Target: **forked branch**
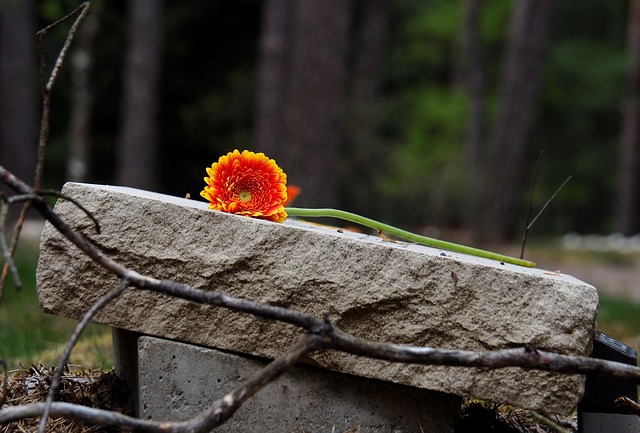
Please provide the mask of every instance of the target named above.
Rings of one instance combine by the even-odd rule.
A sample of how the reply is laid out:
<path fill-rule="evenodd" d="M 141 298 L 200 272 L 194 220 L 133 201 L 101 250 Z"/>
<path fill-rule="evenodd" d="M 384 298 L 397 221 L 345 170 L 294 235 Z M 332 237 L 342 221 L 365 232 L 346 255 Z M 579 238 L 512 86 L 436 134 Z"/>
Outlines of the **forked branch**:
<path fill-rule="evenodd" d="M 82 320 L 68 347 L 69 353 L 77 336 L 92 315 L 123 291 L 127 283 L 140 289 L 152 291 L 200 303 L 217 306 L 295 325 L 307 331 L 299 343 L 259 372 L 255 377 L 212 404 L 208 410 L 189 421 L 172 423 L 141 420 L 118 414 L 61 403 L 50 404 L 49 416 L 64 416 L 95 424 L 100 424 L 146 432 L 166 432 L 207 431 L 225 421 L 249 398 L 297 362 L 305 355 L 321 349 L 331 349 L 372 358 L 395 362 L 495 369 L 509 367 L 519 367 L 568 374 L 597 374 L 626 379 L 635 383 L 640 383 L 640 368 L 621 363 L 585 357 L 564 355 L 527 348 L 482 352 L 459 350 L 444 350 L 433 348 L 381 343 L 362 339 L 344 332 L 334 327 L 328 318 L 317 318 L 292 310 L 237 298 L 218 291 L 205 291 L 170 280 L 161 280 L 139 274 L 125 267 L 99 252 L 85 237 L 76 232 L 58 215 L 53 211 L 42 197 L 34 194 L 29 187 L 0 165 L 0 180 L 20 194 L 33 196 L 33 206 L 67 238 L 102 267 L 120 277 L 124 283 L 101 299 Z M 46 413 L 47 405 L 37 404 L 7 408 L 0 411 L 0 424 L 27 417 L 41 416 Z"/>
<path fill-rule="evenodd" d="M 0 181 L 15 191 L 15 195 L 3 201 L 4 206 L 22 201 L 26 202 L 7 256 L 12 256 L 28 207 L 32 206 L 64 236 L 97 264 L 118 277 L 122 284 L 100 298 L 82 318 L 70 339 L 54 376 L 46 403 L 33 404 L 2 408 L 6 394 L 6 364 L 0 359 L 0 365 L 4 366 L 4 390 L 0 403 L 0 424 L 26 418 L 41 417 L 40 429 L 43 430 L 48 417 L 66 417 L 94 424 L 141 432 L 206 432 L 227 421 L 241 405 L 305 356 L 315 351 L 330 349 L 393 362 L 485 368 L 491 369 L 514 367 L 551 371 L 566 374 L 598 374 L 627 379 L 640 384 L 640 368 L 614 362 L 583 357 L 563 355 L 527 348 L 487 352 L 440 349 L 381 343 L 362 339 L 335 328 L 327 317 L 320 319 L 296 311 L 233 297 L 223 292 L 205 291 L 170 280 L 162 280 L 140 274 L 118 263 L 98 250 L 82 235 L 72 229 L 47 203 L 40 188 L 45 149 L 49 131 L 49 96 L 77 29 L 90 10 L 87 1 L 72 13 L 38 32 L 43 100 L 43 111 L 39 141 L 38 164 L 33 188 L 0 165 Z M 206 411 L 190 420 L 182 422 L 160 422 L 135 418 L 113 412 L 66 403 L 55 403 L 53 399 L 60 381 L 60 375 L 79 336 L 94 315 L 130 286 L 205 304 L 212 305 L 294 325 L 307 331 L 298 343 L 265 367 L 254 377 L 213 403 Z M 47 31 L 77 15 L 51 72 L 47 79 L 43 43 Z M 6 267 L 0 285 L 0 299 L 6 272 Z M 100 227 L 94 219 L 98 233 Z"/>

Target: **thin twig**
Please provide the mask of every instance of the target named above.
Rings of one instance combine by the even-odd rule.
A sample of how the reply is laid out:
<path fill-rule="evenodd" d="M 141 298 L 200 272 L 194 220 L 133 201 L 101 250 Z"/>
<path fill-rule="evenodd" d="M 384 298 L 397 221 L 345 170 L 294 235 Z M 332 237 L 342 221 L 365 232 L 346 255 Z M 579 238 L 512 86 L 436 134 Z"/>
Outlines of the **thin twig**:
<path fill-rule="evenodd" d="M 209 431 L 213 427 L 220 425 L 230 418 L 244 403 L 261 389 L 275 380 L 291 367 L 298 363 L 302 357 L 320 348 L 321 345 L 319 336 L 312 334 L 307 334 L 293 347 L 284 354 L 270 363 L 252 378 L 241 385 L 214 403 L 209 409 L 190 421 L 194 430 L 199 431 Z"/>
<path fill-rule="evenodd" d="M 90 2 L 84 2 L 75 10 L 61 19 L 40 30 L 36 34 L 38 38 L 39 68 L 39 73 L 42 86 L 42 111 L 38 144 L 38 154 L 33 185 L 33 190 L 39 190 L 42 182 L 46 145 L 48 141 L 50 125 L 49 121 L 50 115 L 50 95 L 59 70 L 63 63 L 76 31 L 89 12 Z M 59 25 L 78 13 L 80 13 L 67 35 L 62 49 L 57 58 L 53 70 L 47 80 L 46 74 L 46 58 L 44 44 L 44 40 L 49 30 Z M 23 226 L 30 208 L 30 202 L 26 202 L 21 211 L 15 226 L 9 250 L 10 256 L 14 256 Z M 9 270 L 8 261 L 4 266 L 0 280 L 0 300 Z"/>
<path fill-rule="evenodd" d="M 480 352 L 468 350 L 450 350 L 375 342 L 359 338 L 337 329 L 323 333 L 324 338 L 323 342 L 324 348 L 334 349 L 371 358 L 396 362 L 457 367 L 471 367 L 493 369 L 516 367 L 566 374 L 582 374 L 601 375 L 623 379 L 636 383 L 640 383 L 640 368 L 632 365 L 583 356 L 566 355 L 528 348 L 519 348 Z"/>
<path fill-rule="evenodd" d="M 89 12 L 90 6 L 90 2 L 84 2 L 75 10 L 68 15 L 52 24 L 37 32 L 38 40 L 38 47 L 40 55 L 40 73 L 43 86 L 43 110 L 41 126 L 38 147 L 38 156 L 36 170 L 33 187 L 35 191 L 40 190 L 44 167 L 45 152 L 48 139 L 50 126 L 49 122 L 50 104 L 50 96 L 58 74 L 58 72 L 64 61 L 69 48 L 79 26 L 84 20 Z M 44 45 L 44 40 L 49 30 L 64 22 L 76 14 L 80 13 L 72 25 L 68 33 L 62 48 L 55 62 L 54 67 L 47 81 L 46 77 L 46 59 Z"/>
<path fill-rule="evenodd" d="M 68 32 L 63 46 L 57 58 L 49 78 L 45 85 L 46 92 L 51 92 L 59 70 L 63 63 L 71 43 L 79 26 L 89 13 L 90 7 L 90 2 L 84 2 L 76 9 L 64 17 L 47 26 L 36 33 L 40 41 L 44 40 L 45 37 L 49 30 L 58 26 L 80 12 L 80 13 Z"/>
<path fill-rule="evenodd" d="M 82 236 L 75 231 L 41 199 L 33 202 L 33 206 L 64 236 L 99 265 L 120 278 L 127 278 L 132 286 L 200 303 L 219 306 L 295 325 L 314 333 L 320 334 L 330 339 L 324 341 L 325 347 L 347 351 L 351 353 L 392 361 L 425 364 L 491 368 L 520 367 L 558 372 L 568 374 L 599 374 L 628 379 L 635 382 L 640 382 L 640 368 L 620 363 L 585 357 L 555 354 L 528 348 L 486 352 L 447 350 L 371 342 L 357 338 L 334 328 L 326 319 L 319 319 L 293 310 L 234 297 L 222 292 L 201 290 L 181 283 L 169 280 L 160 280 L 142 275 L 125 267 L 103 254 Z M 29 187 L 0 165 L 0 180 L 13 189 L 22 194 L 32 193 Z"/>
<path fill-rule="evenodd" d="M 153 421 L 130 417 L 114 411 L 91 408 L 70 403 L 56 402 L 51 405 L 49 413 L 51 417 L 64 417 L 81 421 L 91 424 L 118 428 L 124 430 L 149 433 L 157 433 L 186 432 L 186 429 L 176 429 L 162 426 L 171 423 L 160 423 Z M 14 421 L 42 416 L 45 407 L 45 403 L 31 404 L 7 407 L 0 411 L 0 425 Z"/>
<path fill-rule="evenodd" d="M 548 206 L 555 198 L 556 196 L 572 178 L 572 175 L 569 175 L 564 181 L 556 190 L 553 194 L 546 202 L 542 208 L 529 224 L 527 227 L 527 230 L 530 230 L 533 225 Z"/>
<path fill-rule="evenodd" d="M 164 433 L 173 432 L 206 432 L 228 420 L 245 402 L 265 386 L 273 381 L 298 362 L 304 356 L 320 347 L 318 336 L 307 334 L 292 348 L 259 371 L 253 378 L 247 381 L 223 397 L 212 403 L 209 409 L 189 420 L 177 422 L 159 422 L 131 417 L 119 413 L 64 403 L 51 403 L 48 413 L 52 417 L 66 417 L 86 422 L 90 424 L 114 427 L 140 432 Z M 0 412 L 0 424 L 27 418 L 44 416 L 47 404 L 37 403 L 6 408 Z"/>
<path fill-rule="evenodd" d="M 5 261 L 5 266 L 7 266 L 10 273 L 13 279 L 16 290 L 22 290 L 23 285 L 16 266 L 10 251 L 4 232 L 4 230 L 0 230 L 0 246 L 2 250 Z M 0 300 L 1 300 L 4 290 L 4 285 L 0 287 Z"/>
<path fill-rule="evenodd" d="M 11 273 L 16 289 L 19 290 L 22 288 L 22 283 L 14 261 L 6 240 L 4 232 L 5 225 L 8 212 L 9 204 L 3 195 L 0 201 L 0 247 L 2 250 L 3 256 L 5 260 L 5 264 Z M 2 298 L 4 289 L 4 285 L 0 285 L 0 301 Z"/>
<path fill-rule="evenodd" d="M 129 285 L 129 281 L 124 277 L 118 286 L 101 297 L 85 314 L 75 328 L 60 359 L 57 367 L 52 376 L 49 391 L 47 397 L 45 406 L 41 420 L 39 424 L 38 432 L 43 433 L 47 422 L 51 405 L 56 394 L 61 380 L 61 376 L 67 363 L 73 348 L 79 339 L 83 331 L 89 323 L 92 318 L 103 308 L 114 299 L 118 297 Z"/>
<path fill-rule="evenodd" d="M 489 352 L 480 352 L 449 350 L 442 350 L 371 342 L 353 337 L 332 327 L 319 334 L 308 334 L 296 346 L 263 369 L 255 377 L 222 398 L 213 403 L 208 410 L 190 420 L 181 422 L 160 422 L 146 421 L 118 414 L 61 403 L 52 403 L 49 414 L 56 417 L 63 416 L 94 424 L 99 424 L 144 432 L 200 432 L 208 431 L 227 420 L 240 405 L 264 386 L 271 382 L 305 355 L 321 349 L 336 349 L 350 353 L 398 362 L 407 362 L 424 364 L 472 367 L 482 367 L 492 369 L 517 366 L 572 374 L 589 372 L 594 373 L 609 373 L 617 371 L 628 378 L 633 377 L 636 382 L 640 382 L 640 368 L 599 359 L 562 355 L 527 349 L 511 349 Z M 0 412 L 0 424 L 20 419 L 41 416 L 46 408 L 43 404 L 36 404 L 6 408 Z"/>
<path fill-rule="evenodd" d="M 42 195 L 52 195 L 69 201 L 84 212 L 93 222 L 95 227 L 96 234 L 101 234 L 101 228 L 99 222 L 92 212 L 91 212 L 75 199 L 64 194 L 56 190 L 41 190 L 38 192 Z"/>
<path fill-rule="evenodd" d="M 2 367 L 4 371 L 3 372 L 3 383 L 2 388 L 3 390 L 2 395 L 0 399 L 0 409 L 2 409 L 2 407 L 5 403 L 7 398 L 8 390 L 8 367 L 7 363 L 4 359 L 0 359 L 0 364 Z"/>
<path fill-rule="evenodd" d="M 615 404 L 621 407 L 625 407 L 626 408 L 632 413 L 638 416 L 640 416 L 640 405 L 635 401 L 627 397 L 623 396 L 622 396 L 615 399 Z"/>
<path fill-rule="evenodd" d="M 624 364 L 592 358 L 564 355 L 530 349 L 511 349 L 489 352 L 478 352 L 459 350 L 441 350 L 433 348 L 388 344 L 363 340 L 334 328 L 326 317 L 322 320 L 288 309 L 236 298 L 221 292 L 204 291 L 171 280 L 160 280 L 138 274 L 105 256 L 81 235 L 71 229 L 66 222 L 53 211 L 42 197 L 38 196 L 31 203 L 60 232 L 98 264 L 114 274 L 129 281 L 132 286 L 194 301 L 218 306 L 296 325 L 310 332 L 307 343 L 311 345 L 307 353 L 319 349 L 334 349 L 358 355 L 395 362 L 495 369 L 509 367 L 520 367 L 569 374 L 600 374 L 627 379 L 640 384 L 640 368 Z M 159 423 L 137 420 L 96 410 L 82 409 L 60 403 L 51 404 L 49 411 L 49 416 L 68 416 L 96 424 L 103 424 L 141 431 L 173 431 L 177 432 L 194 431 L 194 422 L 201 431 L 212 428 L 210 423 L 220 422 L 237 407 L 234 399 L 246 397 L 254 388 L 252 382 L 230 397 L 226 397 L 195 421 L 183 423 Z M 0 424 L 20 417 L 42 415 L 45 405 L 11 407 L 0 411 Z M 34 194 L 30 187 L 0 165 L 0 180 L 20 194 Z M 271 372 L 257 378 L 257 383 L 268 383 Z M 284 356 L 296 356 L 294 350 Z"/>
<path fill-rule="evenodd" d="M 527 211 L 525 227 L 521 248 L 520 259 L 523 259 L 525 247 L 528 235 L 529 229 L 529 224 L 532 208 L 534 190 L 536 182 L 540 164 L 545 150 L 541 150 L 535 165 L 531 182 L 529 194 L 529 201 Z"/>
<path fill-rule="evenodd" d="M 20 202 L 36 200 L 41 196 L 54 196 L 69 201 L 86 214 L 92 221 L 94 223 L 96 234 L 101 234 L 101 228 L 99 222 L 95 216 L 78 201 L 74 198 L 68 196 L 56 190 L 50 190 L 41 190 L 36 194 L 23 194 L 7 197 L 7 202 L 10 204 Z"/>

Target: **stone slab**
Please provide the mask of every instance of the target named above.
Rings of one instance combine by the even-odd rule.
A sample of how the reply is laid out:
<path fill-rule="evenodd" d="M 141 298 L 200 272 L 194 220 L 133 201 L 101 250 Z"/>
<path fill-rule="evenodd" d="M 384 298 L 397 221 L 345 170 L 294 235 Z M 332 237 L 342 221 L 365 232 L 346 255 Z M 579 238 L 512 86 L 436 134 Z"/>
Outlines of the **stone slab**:
<path fill-rule="evenodd" d="M 171 279 L 205 290 L 220 290 L 239 297 L 297 310 L 320 318 L 326 311 L 338 327 L 355 335 L 377 341 L 452 349 L 487 350 L 527 346 L 566 354 L 589 355 L 599 297 L 594 287 L 569 276 L 455 253 L 338 230 L 290 219 L 281 224 L 207 210 L 208 204 L 129 188 L 70 183 L 64 186 L 63 193 L 78 200 L 96 216 L 102 225 L 102 234 L 96 234 L 91 221 L 68 200 L 58 200 L 56 211 L 107 255 L 141 273 L 158 278 Z M 96 321 L 110 326 L 195 344 L 270 358 L 278 356 L 302 334 L 299 329 L 236 312 L 131 289 L 98 314 Z M 575 407 L 583 392 L 584 378 L 510 368 L 492 371 L 475 369 L 398 364 L 328 351 L 313 354 L 313 363 L 333 370 L 438 391 L 481 398 L 546 412 L 567 413 Z M 45 311 L 78 319 L 96 299 L 119 282 L 91 261 L 47 224 L 43 232 L 36 280 L 40 301 Z"/>
<path fill-rule="evenodd" d="M 459 415 L 462 399 L 457 396 L 343 374 L 306 366 L 292 368 L 245 403 L 230 420 L 216 430 L 222 433 L 267 432 L 342 432 L 360 427 L 362 432 L 372 433 L 435 432 L 452 432 L 455 421 Z M 140 418 L 167 421 L 184 421 L 198 415 L 215 401 L 255 375 L 268 362 L 264 360 L 152 337 L 141 337 L 138 344 L 139 352 Z"/>

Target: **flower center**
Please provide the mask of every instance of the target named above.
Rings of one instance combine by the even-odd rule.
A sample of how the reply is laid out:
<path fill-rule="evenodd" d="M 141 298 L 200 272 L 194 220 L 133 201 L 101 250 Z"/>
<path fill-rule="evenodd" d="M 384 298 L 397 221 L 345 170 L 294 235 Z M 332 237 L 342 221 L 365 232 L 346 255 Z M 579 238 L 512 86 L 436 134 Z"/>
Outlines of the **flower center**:
<path fill-rule="evenodd" d="M 247 202 L 252 199 L 250 198 L 252 197 L 251 192 L 250 192 L 246 190 L 242 190 L 239 194 L 238 198 L 239 196 L 240 201 L 245 202 Z"/>

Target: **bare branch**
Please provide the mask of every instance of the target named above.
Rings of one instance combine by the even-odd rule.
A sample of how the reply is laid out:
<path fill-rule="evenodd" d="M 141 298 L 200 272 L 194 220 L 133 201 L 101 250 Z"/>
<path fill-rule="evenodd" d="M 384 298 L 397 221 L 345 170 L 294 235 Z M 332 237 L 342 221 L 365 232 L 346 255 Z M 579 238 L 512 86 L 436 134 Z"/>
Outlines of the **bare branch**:
<path fill-rule="evenodd" d="M 3 375 L 2 396 L 0 399 L 0 410 L 1 410 L 7 398 L 8 388 L 8 368 L 7 363 L 4 359 L 0 359 L 0 364 L 4 370 Z"/>
<path fill-rule="evenodd" d="M 123 278 L 117 287 L 101 297 L 85 314 L 75 328 L 59 361 L 58 366 L 52 377 L 49 391 L 47 396 L 45 408 L 38 429 L 39 433 L 43 433 L 47 422 L 51 405 L 59 388 L 62 373 L 67 363 L 73 348 L 79 339 L 81 334 L 94 316 L 111 301 L 119 296 L 129 285 L 128 279 Z"/>
<path fill-rule="evenodd" d="M 214 305 L 237 311 L 248 313 L 253 315 L 267 318 L 298 326 L 314 333 L 326 332 L 327 328 L 325 321 L 288 309 L 234 297 L 222 292 L 200 290 L 184 284 L 169 280 L 158 280 L 137 274 L 131 276 L 131 284 L 143 290 L 148 290 L 204 304 Z"/>
<path fill-rule="evenodd" d="M 33 206 L 67 238 L 99 265 L 120 278 L 127 278 L 132 285 L 144 290 L 149 290 L 196 302 L 218 306 L 292 324 L 324 336 L 323 347 L 341 350 L 360 355 L 397 362 L 409 362 L 426 364 L 489 368 L 520 367 L 570 374 L 602 374 L 640 382 L 640 368 L 624 364 L 592 358 L 556 354 L 528 348 L 486 352 L 446 350 L 372 342 L 352 336 L 334 328 L 329 321 L 316 318 L 288 309 L 234 297 L 219 291 L 204 291 L 172 280 L 160 280 L 139 274 L 106 257 L 81 235 L 70 228 L 64 220 L 55 213 L 43 199 L 33 200 Z M 32 193 L 29 187 L 0 165 L 0 179 L 8 186 L 22 194 Z"/>
<path fill-rule="evenodd" d="M 45 151 L 49 136 L 50 96 L 58 72 L 63 63 L 71 43 L 78 28 L 89 12 L 90 6 L 90 2 L 84 2 L 75 10 L 71 13 L 37 32 L 38 40 L 39 63 L 40 63 L 39 71 L 42 84 L 42 112 L 38 145 L 38 155 L 33 186 L 36 191 L 40 189 L 44 167 Z M 46 59 L 44 45 L 44 40 L 49 30 L 64 22 L 76 14 L 80 12 L 79 16 L 73 24 L 67 35 L 62 49 L 57 58 L 53 69 L 48 80 L 46 77 Z M 22 209 L 15 227 L 9 251 L 12 258 L 15 253 L 24 222 L 30 208 L 30 202 L 26 202 Z M 9 270 L 9 262 L 6 262 L 0 277 L 0 300 Z"/>
<path fill-rule="evenodd" d="M 615 403 L 619 406 L 627 408 L 629 411 L 638 416 L 640 416 L 640 404 L 627 397 L 622 396 L 615 399 Z"/>
<path fill-rule="evenodd" d="M 544 150 L 541 150 L 533 170 L 533 174 L 530 187 L 529 194 L 529 198 L 526 215 L 525 226 L 521 248 L 520 259 L 524 259 L 524 254 L 525 246 L 527 241 L 529 229 L 529 225 L 533 203 L 534 190 L 541 161 L 544 154 Z"/>
<path fill-rule="evenodd" d="M 572 175 L 569 175 L 563 182 L 555 191 L 552 195 L 545 203 L 542 208 L 529 224 L 527 225 L 526 230 L 530 230 L 540 216 L 546 209 L 548 206 L 554 199 L 557 195 L 572 178 Z"/>
<path fill-rule="evenodd" d="M 138 432 L 159 433 L 176 432 L 183 431 L 165 425 L 169 423 L 162 424 L 157 422 L 144 420 L 127 416 L 119 413 L 106 410 L 96 409 L 68 403 L 57 402 L 52 404 L 49 413 L 51 417 L 65 417 L 85 422 L 90 424 L 108 426 Z M 9 407 L 5 408 L 0 411 L 0 424 L 3 424 L 23 419 L 39 417 L 44 411 L 45 403 L 32 404 Z"/>
<path fill-rule="evenodd" d="M 586 357 L 563 355 L 527 348 L 485 352 L 458 350 L 441 350 L 432 348 L 380 343 L 358 338 L 333 327 L 328 318 L 319 319 L 288 309 L 236 298 L 221 292 L 200 290 L 171 280 L 160 280 L 139 274 L 106 257 L 81 235 L 70 228 L 65 221 L 54 212 L 40 195 L 35 195 L 29 187 L 0 165 L 0 180 L 22 195 L 33 195 L 32 205 L 65 236 L 98 264 L 136 287 L 193 301 L 222 307 L 292 324 L 307 330 L 310 334 L 290 351 L 272 363 L 256 377 L 212 405 L 209 410 L 187 423 L 158 423 L 136 420 L 113 414 L 105 416 L 104 412 L 78 408 L 60 403 L 52 403 L 49 416 L 68 416 L 92 423 L 98 423 L 141 431 L 204 431 L 225 420 L 247 399 L 293 364 L 304 354 L 321 349 L 334 349 L 358 355 L 395 362 L 495 369 L 509 367 L 518 367 L 556 372 L 566 374 L 598 374 L 621 378 L 640 383 L 640 368 L 626 364 Z M 45 409 L 44 405 L 10 408 L 0 411 L 0 423 L 26 416 L 39 416 Z"/>
<path fill-rule="evenodd" d="M 333 349 L 362 356 L 395 362 L 495 369 L 509 367 L 518 367 L 556 372 L 566 374 L 600 374 L 621 378 L 640 383 L 640 369 L 635 366 L 591 358 L 563 355 L 527 348 L 485 352 L 458 350 L 448 350 L 373 342 L 350 335 L 334 327 L 327 317 L 320 319 L 292 310 L 237 298 L 219 291 L 205 291 L 170 280 L 160 280 L 139 274 L 104 255 L 82 235 L 74 230 L 50 208 L 43 195 L 53 194 L 71 201 L 86 213 L 96 225 L 96 231 L 100 233 L 99 224 L 90 212 L 74 200 L 56 193 L 39 191 L 42 179 L 45 149 L 49 134 L 50 94 L 76 32 L 89 12 L 90 5 L 86 1 L 73 12 L 38 32 L 43 104 L 38 150 L 38 160 L 33 189 L 0 165 L 0 180 L 19 193 L 2 202 L 1 217 L 3 223 L 8 203 L 25 202 L 9 249 L 4 238 L 0 238 L 7 261 L 0 283 L 0 298 L 8 269 L 15 270 L 11 260 L 28 210 L 32 206 L 39 212 L 64 236 L 100 266 L 121 279 L 119 286 L 102 296 L 81 319 L 69 340 L 53 376 L 46 402 L 0 409 L 0 424 L 26 418 L 41 417 L 39 431 L 44 431 L 48 418 L 64 416 L 96 425 L 101 425 L 141 432 L 205 432 L 223 423 L 230 418 L 241 405 L 309 353 L 322 349 Z M 216 401 L 204 412 L 188 421 L 180 422 L 161 422 L 139 419 L 113 412 L 53 401 L 60 383 L 60 378 L 73 348 L 90 320 L 106 305 L 130 286 L 165 294 L 200 303 L 214 305 L 295 325 L 307 331 L 306 335 L 291 349 L 270 363 L 254 377 Z M 47 79 L 44 40 L 48 31 L 77 15 L 52 70 Z M 0 401 L 0 408 L 5 402 L 7 391 L 7 366 L 5 361 L 0 361 L 5 370 L 3 395 Z"/>
<path fill-rule="evenodd" d="M 374 342 L 358 338 L 337 329 L 334 329 L 324 336 L 323 347 L 339 350 L 372 358 L 396 362 L 463 367 L 470 367 L 494 369 L 509 367 L 518 367 L 567 374 L 585 374 L 604 375 L 628 380 L 640 384 L 640 368 L 632 365 L 589 357 L 565 355 L 528 348 L 520 348 L 481 352 L 464 350 L 449 350 Z"/>
<path fill-rule="evenodd" d="M 144 290 L 149 290 L 196 302 L 218 306 L 292 324 L 325 336 L 324 346 L 360 355 L 397 362 L 410 362 L 426 364 L 489 368 L 520 367 L 559 372 L 569 374 L 603 374 L 640 382 L 640 369 L 624 364 L 591 358 L 562 355 L 525 348 L 490 352 L 457 351 L 378 343 L 360 339 L 333 328 L 329 322 L 288 309 L 237 298 L 221 292 L 200 290 L 184 284 L 168 280 L 161 280 L 141 275 L 125 267 L 105 256 L 83 237 L 71 229 L 48 205 L 44 200 L 36 200 L 33 205 L 65 236 L 98 264 L 121 278 L 127 278 L 132 285 Z M 22 193 L 29 193 L 29 187 L 21 182 L 0 165 L 0 178 L 9 186 Z"/>
<path fill-rule="evenodd" d="M 38 48 L 40 60 L 40 76 L 43 87 L 42 91 L 43 103 L 43 108 L 38 147 L 38 156 L 36 170 L 33 187 L 36 191 L 40 189 L 44 165 L 45 152 L 49 134 L 50 100 L 50 95 L 59 70 L 63 63 L 67 53 L 78 27 L 86 17 L 89 12 L 90 6 L 90 2 L 84 2 L 76 10 L 59 20 L 37 32 L 38 40 Z M 70 29 L 68 33 L 62 48 L 57 58 L 52 71 L 48 79 L 46 79 L 46 59 L 44 45 L 44 40 L 49 30 L 64 22 L 79 12 L 81 12 Z"/>
<path fill-rule="evenodd" d="M 11 273 L 15 286 L 18 290 L 22 288 L 22 283 L 14 261 L 13 256 L 8 246 L 4 232 L 5 224 L 8 212 L 9 205 L 3 194 L 0 200 L 0 247 L 2 250 L 3 256 L 5 260 L 5 266 Z M 0 300 L 2 299 L 4 287 L 4 284 L 0 284 Z"/>
<path fill-rule="evenodd" d="M 290 350 L 263 368 L 257 375 L 212 404 L 208 410 L 190 420 L 179 422 L 158 422 L 139 419 L 113 412 L 65 403 L 52 403 L 47 411 L 51 417 L 66 417 L 97 425 L 102 425 L 140 432 L 206 432 L 228 420 L 242 404 L 300 360 L 305 355 L 319 348 L 319 337 L 315 335 L 306 335 Z M 6 408 L 0 411 L 0 424 L 27 418 L 44 417 L 47 410 L 46 404 L 39 403 Z"/>
<path fill-rule="evenodd" d="M 208 431 L 212 428 L 223 423 L 230 418 L 244 403 L 261 389 L 275 380 L 288 369 L 296 364 L 304 356 L 320 348 L 321 347 L 320 336 L 312 334 L 307 334 L 292 348 L 284 354 L 270 363 L 255 376 L 222 398 L 218 400 L 205 412 L 189 421 L 190 428 L 199 431 Z"/>
<path fill-rule="evenodd" d="M 38 199 L 37 195 L 44 196 L 53 196 L 64 199 L 72 203 L 81 210 L 94 222 L 95 228 L 97 234 L 101 234 L 101 229 L 98 221 L 93 214 L 87 209 L 79 202 L 75 199 L 55 190 L 50 190 L 41 190 L 36 194 L 27 194 L 15 195 L 7 198 L 7 202 L 11 204 L 19 202 L 31 201 L 37 199 Z"/>
<path fill-rule="evenodd" d="M 63 63 L 69 48 L 77 30 L 88 14 L 90 9 L 90 2 L 84 2 L 75 10 L 64 17 L 47 26 L 36 33 L 40 41 L 43 41 L 49 30 L 68 20 L 79 12 L 81 12 L 71 27 L 68 33 L 63 46 L 57 58 L 49 78 L 45 85 L 45 92 L 51 92 L 59 70 Z M 40 63 L 45 66 L 45 62 Z M 44 50 L 41 51 L 43 54 Z"/>

